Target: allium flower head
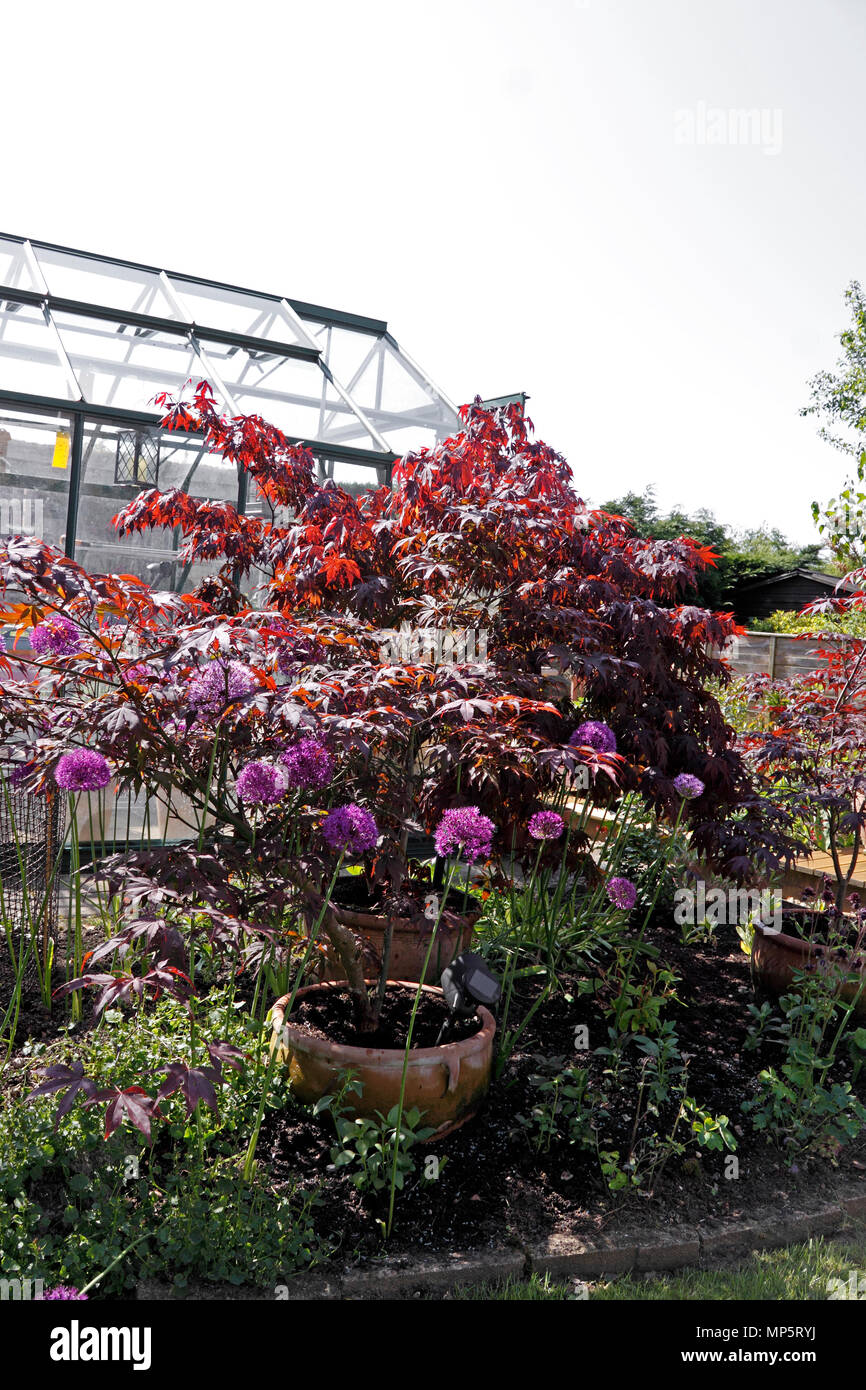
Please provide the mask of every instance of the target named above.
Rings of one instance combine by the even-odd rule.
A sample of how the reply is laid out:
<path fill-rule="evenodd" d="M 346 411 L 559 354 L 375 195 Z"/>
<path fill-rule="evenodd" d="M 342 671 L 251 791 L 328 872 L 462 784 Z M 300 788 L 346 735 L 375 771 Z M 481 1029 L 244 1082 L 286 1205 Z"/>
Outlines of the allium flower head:
<path fill-rule="evenodd" d="M 19 786 L 25 778 L 29 769 L 29 764 L 25 761 L 17 760 L 13 761 L 9 760 L 4 765 L 2 770 L 5 778 L 10 786 Z"/>
<path fill-rule="evenodd" d="M 81 1300 L 88 1301 L 88 1295 L 79 1291 L 72 1286 L 59 1285 L 44 1290 L 36 1296 L 36 1301 L 61 1300 Z"/>
<path fill-rule="evenodd" d="M 337 852 L 349 852 L 353 854 L 362 854 L 374 848 L 379 838 L 379 833 L 375 820 L 370 812 L 357 804 L 348 804 L 329 812 L 322 824 L 322 833 L 330 848 Z"/>
<path fill-rule="evenodd" d="M 623 877 L 614 877 L 607 882 L 606 889 L 608 896 L 615 906 L 624 910 L 629 910 L 633 908 L 637 899 L 637 889 L 633 882 Z"/>
<path fill-rule="evenodd" d="M 247 804 L 272 804 L 278 802 L 286 792 L 288 783 L 285 771 L 281 768 L 263 761 L 254 761 L 247 764 L 240 773 L 236 782 L 236 792 L 239 799 Z"/>
<path fill-rule="evenodd" d="M 148 679 L 157 677 L 159 673 L 156 667 L 146 662 L 136 662 L 126 667 L 123 673 L 124 679 L 128 682 L 142 683 Z"/>
<path fill-rule="evenodd" d="M 705 784 L 697 777 L 686 773 L 678 775 L 673 782 L 674 788 L 680 797 L 686 800 L 694 799 L 702 795 L 705 789 Z"/>
<path fill-rule="evenodd" d="M 40 624 L 31 628 L 29 638 L 32 649 L 40 656 L 62 656 L 72 654 L 80 648 L 81 640 L 79 630 L 70 619 L 61 614 L 52 614 Z"/>
<path fill-rule="evenodd" d="M 297 673 L 299 667 L 324 661 L 325 647 L 315 638 L 299 632 L 291 643 L 280 643 L 277 653 L 277 666 L 281 674 L 292 677 Z"/>
<path fill-rule="evenodd" d="M 55 782 L 62 789 L 72 791 L 88 791 L 101 789 L 107 785 L 111 777 L 110 767 L 104 756 L 95 750 L 85 749 L 76 749 L 61 756 L 54 772 Z"/>
<path fill-rule="evenodd" d="M 613 731 L 606 723 L 599 721 L 585 721 L 575 730 L 569 741 L 569 745 L 573 747 L 589 746 L 599 752 L 610 753 L 616 752 L 616 737 Z"/>
<path fill-rule="evenodd" d="M 192 708 L 201 712 L 218 713 L 231 701 L 238 700 L 251 693 L 256 687 L 256 679 L 251 670 L 241 662 L 215 658 L 194 676 L 189 685 L 188 702 Z"/>
<path fill-rule="evenodd" d="M 468 864 L 489 856 L 492 846 L 492 839 L 495 829 L 492 821 L 480 813 L 479 807 L 467 806 L 446 810 L 435 832 L 435 841 L 437 856 L 444 858 L 455 854 L 464 858 Z"/>
<path fill-rule="evenodd" d="M 280 762 L 285 770 L 289 786 L 306 789 L 318 789 L 326 787 L 334 776 L 334 758 L 327 748 L 314 737 L 303 738 L 280 756 Z"/>
<path fill-rule="evenodd" d="M 552 811 L 541 811 L 532 816 L 528 825 L 529 835 L 538 840 L 557 840 L 561 835 L 565 827 L 564 820 L 556 813 Z"/>

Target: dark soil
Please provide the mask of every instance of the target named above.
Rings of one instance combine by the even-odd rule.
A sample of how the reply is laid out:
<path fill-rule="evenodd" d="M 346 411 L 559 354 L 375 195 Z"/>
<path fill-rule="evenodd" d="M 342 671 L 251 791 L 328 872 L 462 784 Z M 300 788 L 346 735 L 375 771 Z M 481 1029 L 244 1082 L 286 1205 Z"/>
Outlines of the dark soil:
<path fill-rule="evenodd" d="M 719 927 L 712 944 L 684 946 L 676 927 L 655 921 L 651 940 L 680 979 L 676 992 L 681 1004 L 671 1003 L 665 1016 L 674 1021 L 683 1055 L 689 1059 L 689 1093 L 712 1114 L 729 1116 L 738 1140 L 739 1177 L 725 1178 L 725 1153 L 689 1149 L 683 1158 L 672 1158 L 649 1192 L 611 1193 L 603 1183 L 596 1155 L 559 1142 L 538 1153 L 517 1116 L 527 1114 L 539 1097 L 529 1081 L 541 1057 L 560 1056 L 570 1066 L 581 1059 L 574 1049 L 575 1026 L 587 1024 L 590 1049 L 606 1043 L 606 1022 L 590 997 L 578 995 L 577 980 L 565 980 L 566 997 L 559 993 L 540 1006 L 482 1112 L 455 1133 L 417 1151 L 416 1173 L 398 1195 L 396 1223 L 388 1249 L 391 1255 L 418 1249 L 449 1251 L 536 1240 L 559 1232 L 597 1234 L 600 1229 L 735 1221 L 753 1208 L 769 1206 L 783 1212 L 819 1199 L 843 1181 L 866 1181 L 866 1136 L 836 1152 L 786 1162 L 784 1153 L 757 1134 L 739 1108 L 754 1092 L 759 1070 L 780 1060 L 771 1050 L 744 1051 L 753 994 L 748 960 L 732 927 Z M 334 1135 L 332 1121 L 293 1109 L 269 1114 L 260 1147 L 275 1180 L 299 1180 L 308 1191 L 320 1187 L 316 1227 L 332 1236 L 342 1255 L 364 1260 L 382 1253 L 377 1222 L 386 1212 L 386 1197 L 358 1193 L 345 1173 L 327 1172 Z M 598 1147 L 628 1153 L 637 1089 L 636 1080 L 613 1109 Z M 512 1009 L 511 1027 L 537 996 L 538 986 L 526 988 Z M 439 1179 L 425 1183 L 420 1176 L 429 1153 L 439 1160 Z M 672 1117 L 663 1113 L 658 1128 L 669 1127 Z"/>
<path fill-rule="evenodd" d="M 49 1041 L 57 1036 L 58 1016 L 56 1008 L 53 1013 L 44 1005 L 39 988 L 38 971 L 32 958 L 25 967 L 16 1032 L 16 1046 L 20 1046 L 26 1041 Z M 17 980 L 11 957 L 4 944 L 0 957 L 0 1016 L 1 1018 L 14 994 Z M 52 993 L 66 983 L 65 962 L 65 936 L 62 928 L 56 933 L 51 985 Z M 85 926 L 82 935 L 84 950 L 93 949 L 104 937 L 100 927 Z M 92 1002 L 85 997 L 84 1015 L 89 1019 L 92 1014 Z"/>
<path fill-rule="evenodd" d="M 415 994 L 414 990 L 387 990 L 376 1033 L 360 1032 L 356 1026 L 350 997 L 346 992 L 333 990 L 322 991 L 297 1001 L 291 1016 L 291 1023 L 311 1036 L 351 1046 L 375 1048 L 404 1048 Z M 448 1011 L 441 997 L 425 994 L 421 996 L 413 1030 L 412 1049 L 436 1046 L 442 1026 L 448 1021 Z M 474 1017 L 451 1027 L 444 1041 L 455 1041 L 472 1036 L 481 1027 L 478 1018 Z"/>

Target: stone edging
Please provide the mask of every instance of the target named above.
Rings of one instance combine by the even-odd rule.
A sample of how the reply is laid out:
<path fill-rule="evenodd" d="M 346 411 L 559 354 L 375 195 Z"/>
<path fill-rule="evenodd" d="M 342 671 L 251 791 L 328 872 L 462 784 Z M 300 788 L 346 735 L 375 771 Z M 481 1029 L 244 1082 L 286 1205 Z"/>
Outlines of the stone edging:
<path fill-rule="evenodd" d="M 394 1257 L 362 1269 L 351 1267 L 329 1272 L 315 1270 L 295 1276 L 287 1284 L 267 1291 L 224 1285 L 190 1285 L 184 1296 L 190 1300 L 320 1301 L 345 1299 L 382 1300 L 405 1298 L 424 1292 L 443 1292 L 463 1284 L 527 1277 L 533 1273 L 584 1280 L 632 1273 L 660 1273 L 785 1246 L 816 1236 L 840 1232 L 853 1220 L 866 1220 L 866 1195 L 848 1196 L 816 1210 L 793 1212 L 780 1218 L 777 1211 L 760 1211 L 735 1223 L 713 1227 L 670 1227 L 651 1232 L 622 1233 L 608 1241 L 558 1234 L 525 1246 L 462 1254 Z M 137 1298 L 146 1301 L 173 1299 L 171 1286 L 147 1280 L 138 1286 Z"/>

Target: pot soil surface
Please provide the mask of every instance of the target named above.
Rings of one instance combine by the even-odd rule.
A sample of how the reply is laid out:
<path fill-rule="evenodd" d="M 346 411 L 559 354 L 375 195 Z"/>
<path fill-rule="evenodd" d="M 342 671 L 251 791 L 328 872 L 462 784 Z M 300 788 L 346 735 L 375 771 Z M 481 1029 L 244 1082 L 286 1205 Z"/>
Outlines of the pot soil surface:
<path fill-rule="evenodd" d="M 377 1031 L 373 1033 L 360 1032 L 355 1025 L 353 1008 L 349 994 L 330 991 L 323 997 L 307 997 L 296 1001 L 290 1020 L 291 1024 L 310 1036 L 349 1046 L 404 1050 L 414 998 L 413 991 L 386 991 Z M 449 1014 L 442 998 L 422 994 L 413 1028 L 412 1049 L 432 1047 L 437 1043 L 439 1033 Z M 466 1039 L 480 1030 L 480 1021 L 475 1017 L 466 1021 L 459 1021 L 442 1041 L 450 1042 Z"/>

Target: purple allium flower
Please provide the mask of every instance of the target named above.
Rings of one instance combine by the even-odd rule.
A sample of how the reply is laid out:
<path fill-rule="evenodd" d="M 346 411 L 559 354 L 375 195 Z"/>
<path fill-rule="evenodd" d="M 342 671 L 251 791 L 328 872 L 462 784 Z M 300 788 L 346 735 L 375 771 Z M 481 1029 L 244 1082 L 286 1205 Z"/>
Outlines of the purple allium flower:
<path fill-rule="evenodd" d="M 541 811 L 532 816 L 528 825 L 529 835 L 538 840 L 557 840 L 561 835 L 565 827 L 564 821 L 557 813 L 550 811 Z"/>
<path fill-rule="evenodd" d="M 136 662 L 126 667 L 123 673 L 124 679 L 128 682 L 135 682 L 140 683 L 150 678 L 154 678 L 160 674 L 154 666 L 146 662 Z"/>
<path fill-rule="evenodd" d="M 354 854 L 361 854 L 375 847 L 379 836 L 377 825 L 371 813 L 357 804 L 348 804 L 329 812 L 321 826 L 323 836 L 331 849 L 338 852 L 349 851 Z"/>
<path fill-rule="evenodd" d="M 81 1300 L 88 1301 L 88 1295 L 79 1291 L 72 1286 L 59 1285 L 45 1290 L 38 1295 L 36 1301 L 61 1300 Z"/>
<path fill-rule="evenodd" d="M 569 746 L 575 747 L 588 746 L 600 752 L 609 753 L 616 753 L 616 737 L 613 731 L 606 723 L 599 721 L 585 721 L 575 730 L 569 741 Z"/>
<path fill-rule="evenodd" d="M 325 651 L 324 646 L 313 637 L 298 633 L 291 645 L 282 642 L 277 649 L 277 666 L 280 673 L 286 676 L 292 676 L 296 674 L 299 667 L 323 661 Z"/>
<path fill-rule="evenodd" d="M 280 762 L 284 766 L 289 786 L 306 789 L 326 787 L 332 779 L 334 772 L 334 758 L 327 748 L 316 739 L 307 737 L 280 755 Z"/>
<path fill-rule="evenodd" d="M 29 640 L 32 648 L 39 656 L 62 656 L 72 654 L 80 648 L 81 640 L 78 628 L 70 619 L 61 614 L 52 614 L 42 623 L 30 629 Z"/>
<path fill-rule="evenodd" d="M 694 799 L 702 795 L 705 789 L 705 785 L 698 777 L 684 773 L 677 776 L 673 782 L 674 790 L 685 800 Z"/>
<path fill-rule="evenodd" d="M 495 827 L 490 819 L 481 814 L 478 807 L 468 806 L 446 810 L 435 832 L 435 841 L 437 856 L 444 858 L 454 854 L 462 855 L 469 864 L 480 858 L 487 858 L 491 851 Z"/>
<path fill-rule="evenodd" d="M 29 764 L 25 761 L 18 760 L 14 761 L 9 760 L 5 765 L 3 769 L 3 773 L 10 786 L 19 786 L 25 778 L 29 769 Z"/>
<path fill-rule="evenodd" d="M 633 882 L 623 877 L 614 877 L 607 882 L 606 889 L 608 896 L 615 906 L 624 910 L 629 910 L 633 908 L 637 899 L 637 889 Z"/>
<path fill-rule="evenodd" d="M 288 784 L 286 773 L 283 769 L 262 761 L 254 761 L 247 764 L 240 773 L 236 782 L 236 792 L 239 799 L 248 804 L 270 804 L 278 802 L 286 792 Z"/>
<path fill-rule="evenodd" d="M 256 678 L 248 667 L 237 661 L 227 661 L 223 658 L 216 658 L 194 676 L 189 685 L 188 702 L 193 709 L 210 713 L 220 713 L 229 702 L 243 698 L 256 688 Z"/>
<path fill-rule="evenodd" d="M 110 767 L 104 756 L 95 750 L 85 749 L 76 749 L 63 755 L 59 760 L 54 772 L 55 782 L 62 789 L 73 791 L 88 791 L 101 789 L 107 785 L 111 777 Z"/>

